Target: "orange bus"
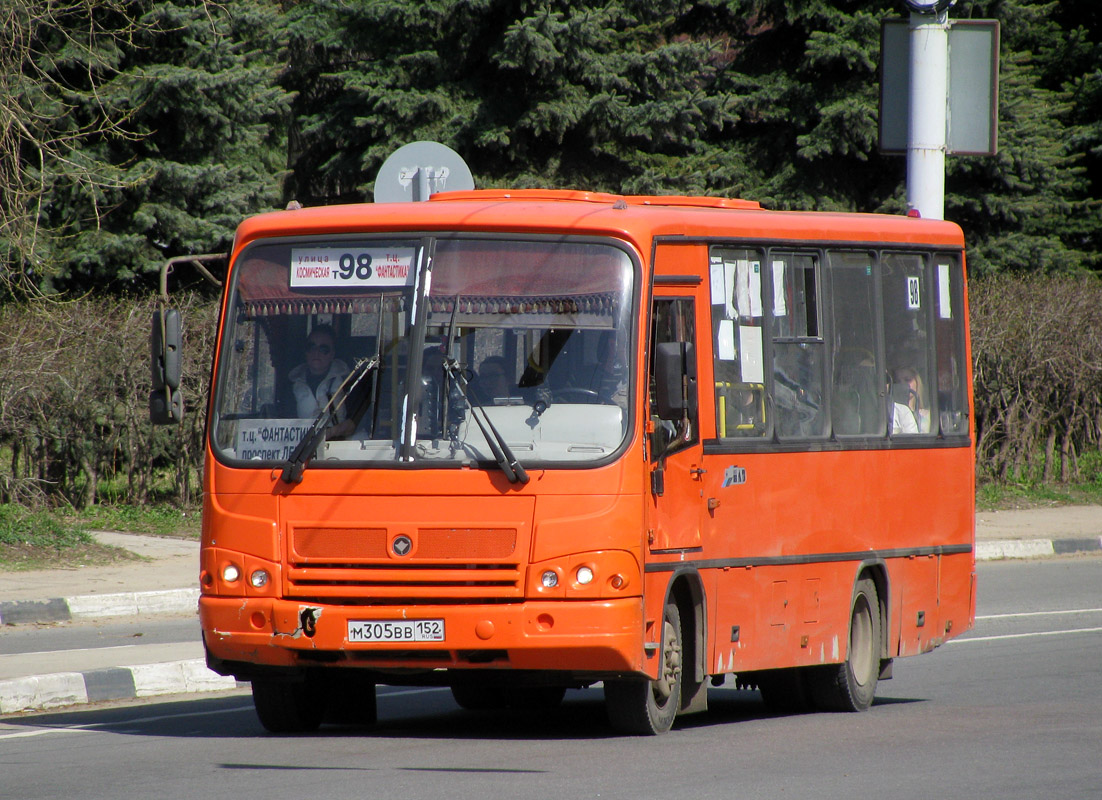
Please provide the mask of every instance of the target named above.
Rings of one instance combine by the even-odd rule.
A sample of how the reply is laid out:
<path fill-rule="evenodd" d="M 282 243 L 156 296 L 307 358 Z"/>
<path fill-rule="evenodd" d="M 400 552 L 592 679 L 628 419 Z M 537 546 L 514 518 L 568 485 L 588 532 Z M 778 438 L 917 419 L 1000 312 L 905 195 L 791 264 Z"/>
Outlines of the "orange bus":
<path fill-rule="evenodd" d="M 552 706 L 571 688 L 602 683 L 610 722 L 622 732 L 666 732 L 678 715 L 706 709 L 708 688 L 730 677 L 775 708 L 865 710 L 897 657 L 924 653 L 973 626 L 975 605 L 973 448 L 963 234 L 955 224 L 899 216 L 768 211 L 746 200 L 527 190 L 440 193 L 427 202 L 336 206 L 264 214 L 241 223 L 230 255 L 209 406 L 202 533 L 200 618 L 209 666 L 250 682 L 260 722 L 271 731 L 308 731 L 329 720 L 373 723 L 377 684 L 447 686 L 463 708 Z M 155 381 L 157 417 L 176 419 L 183 407 L 171 380 Z M 171 358 L 178 353 L 178 321 L 167 311 L 156 339 Z"/>

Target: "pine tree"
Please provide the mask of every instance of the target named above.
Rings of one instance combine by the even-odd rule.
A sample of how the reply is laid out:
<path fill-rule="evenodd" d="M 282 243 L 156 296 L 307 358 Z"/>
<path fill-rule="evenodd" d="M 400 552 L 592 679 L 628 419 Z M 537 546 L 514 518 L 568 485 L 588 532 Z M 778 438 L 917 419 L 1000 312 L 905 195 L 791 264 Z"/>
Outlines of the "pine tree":
<path fill-rule="evenodd" d="M 309 78 L 297 109 L 303 114 L 293 163 L 300 194 L 310 198 L 366 197 L 378 165 L 398 146 L 419 139 L 435 139 L 451 146 L 467 159 L 480 185 L 554 186 L 623 192 L 666 191 L 706 191 L 715 184 L 715 149 L 704 145 L 730 121 L 730 109 L 714 91 L 722 51 L 712 41 L 684 36 L 676 26 L 681 3 L 628 0 L 624 2 L 519 2 L 515 0 L 430 0 L 413 4 L 389 0 L 298 4 L 289 17 L 289 38 L 297 58 L 291 73 Z M 726 164 L 727 183 L 738 183 L 739 166 Z"/>
<path fill-rule="evenodd" d="M 34 295 L 56 274 L 61 247 L 56 230 L 49 223 L 50 210 L 64 197 L 79 197 L 94 209 L 97 195 L 123 185 L 119 170 L 87 149 L 88 144 L 106 136 L 119 135 L 124 129 L 126 115 L 98 94 L 101 86 L 115 74 L 125 46 L 134 29 L 127 0 L 6 0 L 0 7 L 0 28 L 6 35 L 0 47 L 0 292 L 4 297 Z"/>
<path fill-rule="evenodd" d="M 1091 237 L 1096 237 L 1101 223 L 1097 203 L 1087 199 L 1089 186 L 1083 163 L 1083 146 L 1089 132 L 1076 118 L 1071 80 L 1055 77 L 1060 52 L 1066 50 L 1068 40 L 1055 15 L 1058 3 L 1009 0 L 987 4 L 973 4 L 972 12 L 1001 20 L 1002 48 L 1000 65 L 999 152 L 994 158 L 947 158 L 946 215 L 963 226 L 970 241 L 970 267 L 974 274 L 1003 271 L 1075 271 L 1097 263 L 1097 250 L 1089 252 Z"/>
<path fill-rule="evenodd" d="M 129 135 L 102 136 L 85 144 L 89 157 L 112 165 L 124 176 L 120 188 L 99 191 L 90 203 L 86 196 L 58 196 L 45 219 L 66 239 L 56 288 L 76 288 L 93 285 L 122 289 L 150 283 L 167 256 L 227 250 L 237 223 L 246 215 L 281 205 L 288 97 L 277 83 L 276 43 L 271 34 L 278 9 L 270 0 L 239 0 L 224 8 L 199 0 L 152 2 L 114 77 L 102 86 L 98 95 L 126 117 Z"/>

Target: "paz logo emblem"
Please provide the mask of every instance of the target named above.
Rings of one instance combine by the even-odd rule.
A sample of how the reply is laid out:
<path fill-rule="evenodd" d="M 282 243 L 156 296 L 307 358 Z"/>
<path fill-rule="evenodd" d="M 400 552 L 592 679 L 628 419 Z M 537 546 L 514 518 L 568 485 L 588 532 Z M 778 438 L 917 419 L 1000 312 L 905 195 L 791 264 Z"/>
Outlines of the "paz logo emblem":
<path fill-rule="evenodd" d="M 412 542 L 409 536 L 404 535 L 400 535 L 392 541 L 392 549 L 395 555 L 402 556 L 408 555 L 412 548 Z"/>

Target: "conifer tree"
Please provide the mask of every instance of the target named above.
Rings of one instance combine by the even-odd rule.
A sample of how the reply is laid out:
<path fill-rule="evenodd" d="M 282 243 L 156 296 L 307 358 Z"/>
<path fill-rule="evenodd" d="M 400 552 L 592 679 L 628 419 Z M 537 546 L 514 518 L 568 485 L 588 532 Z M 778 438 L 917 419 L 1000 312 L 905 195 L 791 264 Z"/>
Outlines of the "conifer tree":
<path fill-rule="evenodd" d="M 713 90 L 723 51 L 711 40 L 685 36 L 676 26 L 682 4 L 671 0 L 628 0 L 597 2 L 519 2 L 515 0 L 428 0 L 414 4 L 393 0 L 327 1 L 297 5 L 289 16 L 288 35 L 296 58 L 290 74 L 309 77 L 296 109 L 301 116 L 293 164 L 298 193 L 310 198 L 366 196 L 377 168 L 389 153 L 412 140 L 433 139 L 448 144 L 464 156 L 483 185 L 551 186 L 625 192 L 664 191 L 697 192 L 711 190 L 720 174 L 727 188 L 738 188 L 743 168 L 728 154 L 739 146 L 728 141 L 720 152 L 708 143 L 731 121 L 731 110 Z"/>
<path fill-rule="evenodd" d="M 104 107 L 110 108 L 117 127 L 84 138 L 74 157 L 112 169 L 114 184 L 98 184 L 93 191 L 76 192 L 57 186 L 37 222 L 54 233 L 53 271 L 45 282 L 49 289 L 112 288 L 117 291 L 153 283 L 153 277 L 167 256 L 226 249 L 242 216 L 279 207 L 282 197 L 287 95 L 277 84 L 277 47 L 270 34 L 278 8 L 268 0 L 237 0 L 231 5 L 217 6 L 204 0 L 148 0 L 128 5 L 128 12 L 145 11 L 134 20 L 132 36 L 115 60 L 111 75 L 71 110 L 73 120 L 91 120 Z"/>

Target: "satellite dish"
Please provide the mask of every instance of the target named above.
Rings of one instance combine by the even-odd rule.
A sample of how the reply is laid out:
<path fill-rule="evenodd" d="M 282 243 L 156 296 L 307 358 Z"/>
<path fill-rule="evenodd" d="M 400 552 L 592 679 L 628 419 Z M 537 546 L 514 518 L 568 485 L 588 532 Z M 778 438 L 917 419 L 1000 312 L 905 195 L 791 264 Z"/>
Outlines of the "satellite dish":
<path fill-rule="evenodd" d="M 376 203 L 427 201 L 432 193 L 444 191 L 462 191 L 474 189 L 474 181 L 469 168 L 460 156 L 452 149 L 440 143 L 429 141 L 417 141 L 401 147 L 389 156 L 380 168 L 375 180 L 374 199 Z"/>

